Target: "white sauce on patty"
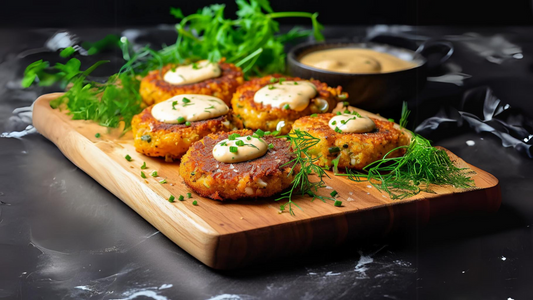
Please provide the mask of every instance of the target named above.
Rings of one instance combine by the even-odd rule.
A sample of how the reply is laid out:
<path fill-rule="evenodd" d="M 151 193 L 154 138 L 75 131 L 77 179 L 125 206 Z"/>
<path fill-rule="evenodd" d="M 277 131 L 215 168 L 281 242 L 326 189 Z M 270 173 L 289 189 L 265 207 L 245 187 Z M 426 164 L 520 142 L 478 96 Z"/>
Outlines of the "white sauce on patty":
<path fill-rule="evenodd" d="M 263 139 L 250 136 L 246 136 L 242 137 L 237 137 L 233 140 L 226 139 L 216 144 L 212 151 L 214 158 L 218 161 L 225 163 L 235 163 L 252 160 L 260 157 L 266 154 L 268 146 Z"/>
<path fill-rule="evenodd" d="M 195 121 L 199 121 L 218 117 L 227 114 L 230 108 L 220 99 L 212 96 L 192 94 L 183 94 L 171 98 L 167 100 L 154 105 L 151 112 L 153 117 L 159 121 L 172 124 L 176 124 Z"/>
<path fill-rule="evenodd" d="M 270 84 L 257 91 L 254 96 L 254 102 L 263 104 L 264 105 L 270 105 L 273 107 L 285 109 L 291 109 L 297 111 L 303 111 L 309 104 L 311 99 L 315 97 L 317 93 L 315 85 L 307 81 L 282 81 L 284 82 Z"/>
<path fill-rule="evenodd" d="M 221 72 L 220 66 L 216 63 L 209 62 L 208 60 L 202 60 L 195 63 L 178 67 L 165 73 L 163 79 L 167 82 L 173 84 L 179 85 L 195 83 L 220 76 Z"/>
<path fill-rule="evenodd" d="M 375 128 L 375 124 L 369 117 L 365 116 L 357 115 L 352 113 L 348 114 L 344 113 L 344 114 L 337 115 L 330 119 L 328 124 L 331 129 L 336 131 L 339 130 L 345 133 L 365 133 L 373 131 Z"/>

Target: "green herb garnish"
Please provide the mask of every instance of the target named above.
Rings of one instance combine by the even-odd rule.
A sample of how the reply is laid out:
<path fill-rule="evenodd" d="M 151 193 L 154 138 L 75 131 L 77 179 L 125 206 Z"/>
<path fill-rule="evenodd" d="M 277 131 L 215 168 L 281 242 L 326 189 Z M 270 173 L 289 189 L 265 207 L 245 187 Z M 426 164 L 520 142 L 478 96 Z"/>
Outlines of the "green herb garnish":
<path fill-rule="evenodd" d="M 101 134 L 100 133 L 96 133 L 95 136 L 96 138 L 100 138 L 101 136 Z"/>
<path fill-rule="evenodd" d="M 283 109 L 288 110 L 290 109 L 290 105 L 289 104 L 285 104 L 283 107 Z"/>
<path fill-rule="evenodd" d="M 191 193 L 187 193 L 187 197 L 190 198 L 192 198 L 192 194 Z"/>
<path fill-rule="evenodd" d="M 146 162 L 143 162 L 143 164 L 140 168 L 143 170 L 148 168 L 147 167 Z"/>
<path fill-rule="evenodd" d="M 307 195 L 311 196 L 312 200 L 319 199 L 325 202 L 328 200 L 334 200 L 332 197 L 317 195 L 318 189 L 325 187 L 325 183 L 323 177 L 329 177 L 322 168 L 314 164 L 319 158 L 313 158 L 311 154 L 308 153 L 309 149 L 320 142 L 320 138 L 315 138 L 307 132 L 297 129 L 284 136 L 280 136 L 280 138 L 285 138 L 289 141 L 294 152 L 296 154 L 294 159 L 282 166 L 292 165 L 291 169 L 289 174 L 293 174 L 298 166 L 301 170 L 297 173 L 296 173 L 290 189 L 282 194 L 276 201 L 285 200 L 289 200 L 280 206 L 280 211 L 284 211 L 288 205 L 290 214 L 294 215 L 292 207 L 293 203 L 297 207 L 301 209 L 293 200 L 293 194 Z M 319 180 L 317 181 L 310 181 L 309 176 L 314 173 Z"/>
<path fill-rule="evenodd" d="M 180 124 L 186 122 L 185 118 L 181 116 L 177 118 L 177 122 Z"/>
<path fill-rule="evenodd" d="M 236 140 L 237 137 L 240 137 L 240 134 L 234 133 L 232 135 L 231 133 L 228 137 L 228 141 L 229 140 L 231 141 Z"/>
<path fill-rule="evenodd" d="M 313 114 L 309 116 L 312 118 L 316 117 L 319 115 L 317 114 Z"/>
<path fill-rule="evenodd" d="M 141 138 L 141 140 L 149 143 L 151 142 L 151 136 L 149 135 L 142 135 Z"/>
<path fill-rule="evenodd" d="M 174 202 L 175 198 L 173 195 L 170 195 L 168 199 L 169 202 L 172 203 Z"/>
<path fill-rule="evenodd" d="M 198 202 L 195 200 L 191 203 L 195 206 L 198 206 Z"/>
<path fill-rule="evenodd" d="M 342 201 L 338 200 L 337 199 L 334 203 L 334 206 L 337 207 L 341 207 L 342 205 Z"/>
<path fill-rule="evenodd" d="M 160 181 L 159 182 L 159 183 L 164 184 L 168 183 L 167 182 L 167 181 L 168 180 L 164 179 Z"/>
<path fill-rule="evenodd" d="M 238 140 L 234 143 L 238 146 L 244 146 L 245 142 L 241 140 Z"/>
<path fill-rule="evenodd" d="M 131 156 L 127 154 L 125 157 L 126 160 L 128 161 L 132 161 L 132 160 Z"/>
<path fill-rule="evenodd" d="M 191 102 L 188 98 L 184 97 L 182 100 L 183 103 L 190 103 Z"/>
<path fill-rule="evenodd" d="M 188 121 L 186 121 L 185 124 L 187 126 L 191 126 L 191 123 Z"/>
<path fill-rule="evenodd" d="M 330 193 L 331 197 L 334 197 L 339 193 L 335 190 Z"/>
<path fill-rule="evenodd" d="M 231 146 L 230 145 L 229 150 L 231 153 L 236 153 L 238 152 L 238 148 L 235 146 Z"/>
<path fill-rule="evenodd" d="M 184 201 L 184 196 L 182 195 L 180 195 L 178 199 L 180 201 Z"/>
<path fill-rule="evenodd" d="M 158 172 L 157 171 L 153 171 L 150 175 L 153 177 L 157 177 L 158 176 Z"/>
<path fill-rule="evenodd" d="M 178 105 L 178 101 L 173 101 L 172 104 L 172 109 L 175 110 L 176 110 L 175 106 Z"/>
<path fill-rule="evenodd" d="M 145 179 L 147 178 L 147 177 L 143 171 L 141 171 L 141 177 Z"/>
<path fill-rule="evenodd" d="M 268 148 L 269 149 L 273 149 L 274 147 L 273 143 L 269 143 Z"/>

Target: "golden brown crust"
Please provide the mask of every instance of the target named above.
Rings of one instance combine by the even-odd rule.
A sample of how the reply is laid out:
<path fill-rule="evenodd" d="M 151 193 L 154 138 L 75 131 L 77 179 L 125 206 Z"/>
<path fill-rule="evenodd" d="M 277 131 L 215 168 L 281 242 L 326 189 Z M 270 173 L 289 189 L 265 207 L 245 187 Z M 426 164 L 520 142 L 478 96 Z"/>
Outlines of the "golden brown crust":
<path fill-rule="evenodd" d="M 315 164 L 325 167 L 330 167 L 334 164 L 332 161 L 340 155 L 340 159 L 338 165 L 339 169 L 350 168 L 361 169 L 370 163 L 380 159 L 390 151 L 397 147 L 404 145 L 408 145 L 410 141 L 409 137 L 402 131 L 396 128 L 393 122 L 371 118 L 376 125 L 376 130 L 369 133 L 337 133 L 329 127 L 328 122 L 335 114 L 330 113 L 319 115 L 315 117 L 304 117 L 296 121 L 293 126 L 293 130 L 298 129 L 304 131 L 321 140 L 318 144 L 309 149 L 309 153 L 314 157 L 320 157 Z M 403 155 L 405 151 L 396 151 L 388 157 L 395 157 Z M 329 149 L 333 147 L 338 147 L 341 151 L 330 153 Z"/>
<path fill-rule="evenodd" d="M 253 160 L 230 164 L 220 162 L 215 159 L 212 154 L 213 147 L 222 140 L 227 139 L 231 133 L 238 133 L 242 136 L 253 134 L 249 129 L 231 132 L 221 132 L 209 135 L 200 141 L 193 144 L 192 146 L 182 158 L 180 166 L 180 174 L 186 183 L 196 192 L 202 196 L 217 200 L 264 197 L 270 196 L 280 192 L 290 186 L 295 174 L 289 175 L 292 164 L 285 165 L 293 159 L 294 155 L 289 148 L 288 141 L 270 136 L 263 137 L 266 143 L 271 143 L 275 146 L 263 156 Z"/>
<path fill-rule="evenodd" d="M 296 111 L 279 108 L 275 108 L 269 105 L 264 105 L 254 102 L 254 96 L 257 91 L 263 87 L 271 83 L 271 78 L 284 78 L 288 81 L 301 81 L 305 80 L 297 77 L 288 77 L 277 74 L 260 78 L 256 78 L 246 82 L 237 89 L 231 101 L 234 110 L 238 117 L 242 119 L 245 127 L 252 129 L 261 129 L 265 131 L 275 131 L 277 124 L 281 121 L 285 121 L 285 127 L 281 130 L 281 134 L 285 134 L 289 132 L 295 120 L 305 116 L 320 112 L 314 105 L 310 105 L 302 111 Z M 318 94 L 312 101 L 319 98 L 327 101 L 329 107 L 325 112 L 331 112 L 335 107 L 339 99 L 338 97 L 342 94 L 342 87 L 335 88 L 329 87 L 326 84 L 316 80 L 308 80 L 316 86 Z"/>
<path fill-rule="evenodd" d="M 238 86 L 244 83 L 243 74 L 240 68 L 232 64 L 220 62 L 221 74 L 219 77 L 209 79 L 196 83 L 180 85 L 174 85 L 163 80 L 163 75 L 177 65 L 166 65 L 160 70 L 151 71 L 148 75 L 141 80 L 140 87 L 140 93 L 144 102 L 149 105 L 155 104 L 166 100 L 174 96 L 184 94 L 194 94 L 211 95 L 221 99 L 229 106 L 232 96 Z"/>
<path fill-rule="evenodd" d="M 231 110 L 225 115 L 216 118 L 199 121 L 191 122 L 191 127 L 184 124 L 170 124 L 159 121 L 152 116 L 151 111 L 153 106 L 150 106 L 134 117 L 132 121 L 132 130 L 134 138 L 134 145 L 137 151 L 148 156 L 159 157 L 163 157 L 167 160 L 179 159 L 189 148 L 193 143 L 200 140 L 208 134 L 220 131 L 229 131 L 242 128 L 242 122 L 236 118 Z"/>

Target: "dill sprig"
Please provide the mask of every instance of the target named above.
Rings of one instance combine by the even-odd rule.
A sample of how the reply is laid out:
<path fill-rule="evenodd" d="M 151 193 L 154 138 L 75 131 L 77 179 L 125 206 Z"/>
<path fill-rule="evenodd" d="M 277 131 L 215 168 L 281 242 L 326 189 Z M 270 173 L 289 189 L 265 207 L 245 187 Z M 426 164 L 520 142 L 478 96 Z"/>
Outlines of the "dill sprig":
<path fill-rule="evenodd" d="M 317 194 L 318 190 L 326 186 L 323 177 L 329 177 L 323 168 L 319 167 L 315 163 L 320 157 L 314 158 L 308 153 L 308 149 L 319 143 L 320 139 L 313 136 L 307 132 L 296 129 L 284 136 L 280 136 L 280 138 L 286 138 L 290 143 L 292 149 L 296 155 L 294 159 L 282 166 L 292 165 L 289 175 L 295 174 L 291 187 L 289 190 L 281 194 L 277 201 L 288 199 L 288 201 L 280 206 L 280 211 L 284 211 L 288 205 L 290 214 L 295 215 L 292 207 L 293 203 L 297 207 L 301 209 L 293 200 L 293 195 L 308 195 L 312 197 L 312 201 L 316 199 L 321 199 L 324 203 L 327 200 L 334 200 L 334 198 L 327 196 L 322 196 Z M 320 180 L 312 182 L 309 177 L 314 174 Z"/>
<path fill-rule="evenodd" d="M 104 83 L 98 83 L 87 80 L 87 76 L 95 69 L 107 61 L 99 61 L 85 71 L 75 74 L 69 81 L 71 85 L 64 95 L 55 99 L 50 102 L 51 108 L 59 108 L 65 105 L 74 120 L 91 120 L 97 122 L 102 126 L 116 128 L 124 123 L 123 133 L 127 131 L 131 128 L 131 121 L 134 115 L 138 114 L 141 110 L 141 97 L 139 93 L 139 88 L 140 84 L 139 80 L 126 74 L 116 74 L 112 76 Z"/>
<path fill-rule="evenodd" d="M 335 174 L 347 176 L 349 180 L 358 181 L 366 180 L 379 190 L 388 193 L 391 199 L 403 199 L 417 194 L 422 191 L 431 193 L 430 184 L 443 185 L 451 185 L 458 188 L 467 188 L 472 186 L 473 181 L 468 175 L 467 169 L 456 167 L 447 154 L 445 150 L 434 148 L 427 139 L 415 134 L 413 137 L 409 146 L 402 146 L 394 149 L 387 153 L 383 158 L 364 167 L 362 172 L 353 172 L 347 169 L 345 174 Z M 405 156 L 400 157 L 389 157 L 393 152 L 405 148 L 406 150 Z"/>

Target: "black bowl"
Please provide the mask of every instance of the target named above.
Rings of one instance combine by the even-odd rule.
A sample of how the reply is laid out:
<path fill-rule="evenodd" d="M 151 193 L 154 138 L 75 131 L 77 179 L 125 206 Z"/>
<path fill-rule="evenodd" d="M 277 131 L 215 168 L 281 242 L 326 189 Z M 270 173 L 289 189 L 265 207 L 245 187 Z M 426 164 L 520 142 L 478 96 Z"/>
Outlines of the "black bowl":
<path fill-rule="evenodd" d="M 331 86 L 342 86 L 343 90 L 349 94 L 347 101 L 352 105 L 369 110 L 376 110 L 395 107 L 414 96 L 424 87 L 427 77 L 427 61 L 421 53 L 428 51 L 430 47 L 421 46 L 420 52 L 384 44 L 372 43 L 334 42 L 310 43 L 298 45 L 288 52 L 288 70 L 290 75 L 303 78 L 313 78 L 326 83 Z M 333 48 L 364 48 L 387 53 L 404 60 L 412 62 L 416 65 L 411 68 L 394 72 L 365 74 L 361 73 L 342 73 L 323 70 L 302 64 L 300 60 L 303 56 L 311 52 Z M 451 47 L 446 56 L 441 59 L 441 63 L 445 61 L 453 51 Z"/>

